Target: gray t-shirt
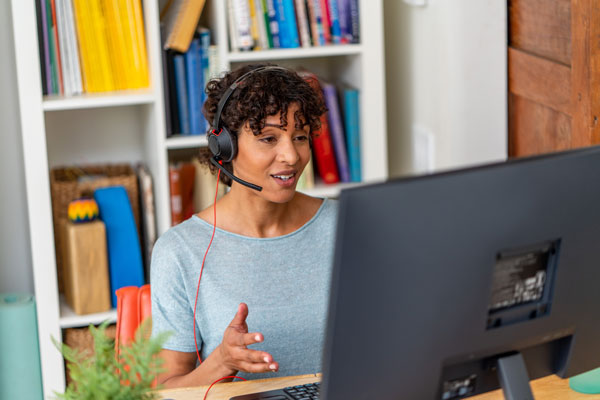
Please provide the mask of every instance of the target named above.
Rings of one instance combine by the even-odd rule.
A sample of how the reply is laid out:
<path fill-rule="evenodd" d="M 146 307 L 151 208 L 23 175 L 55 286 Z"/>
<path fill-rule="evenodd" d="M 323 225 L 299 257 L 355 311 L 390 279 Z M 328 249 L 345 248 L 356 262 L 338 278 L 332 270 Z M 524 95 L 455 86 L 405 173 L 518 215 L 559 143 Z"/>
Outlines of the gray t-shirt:
<path fill-rule="evenodd" d="M 274 238 L 254 238 L 231 233 L 218 228 L 206 259 L 200 286 L 196 316 L 196 335 L 203 360 L 221 343 L 224 331 L 236 314 L 239 303 L 244 302 L 248 305 L 249 313 L 246 321 L 250 332 L 262 332 L 265 340 L 249 348 L 269 352 L 279 364 L 279 372 L 260 374 L 238 374 L 247 379 L 252 379 L 320 372 L 330 282 L 337 209 L 337 201 L 325 199 L 316 214 L 304 225 L 294 232 Z M 172 228 L 160 237 L 153 250 L 151 273 L 153 333 L 172 330 L 172 335 L 163 348 L 184 352 L 195 352 L 193 329 L 193 310 L 201 263 L 212 233 L 212 225 L 194 215 L 186 221 Z"/>

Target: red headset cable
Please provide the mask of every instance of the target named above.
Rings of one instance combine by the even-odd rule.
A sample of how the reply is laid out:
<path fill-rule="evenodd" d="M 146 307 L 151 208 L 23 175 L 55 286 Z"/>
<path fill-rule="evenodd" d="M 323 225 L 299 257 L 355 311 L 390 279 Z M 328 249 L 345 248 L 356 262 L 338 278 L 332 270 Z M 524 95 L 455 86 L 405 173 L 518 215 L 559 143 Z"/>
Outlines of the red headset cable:
<path fill-rule="evenodd" d="M 196 330 L 196 313 L 198 298 L 200 284 L 203 270 L 205 263 L 206 257 L 213 241 L 216 230 L 216 226 L 217 222 L 216 217 L 216 204 L 217 200 L 220 176 L 221 171 L 218 169 L 217 180 L 214 202 L 213 203 L 213 229 L 210 241 L 204 255 L 199 276 L 196 294 L 195 301 L 193 316 L 193 320 L 194 324 L 193 327 L 194 339 L 197 357 L 200 365 L 202 362 L 201 357 L 199 351 L 197 343 Z M 237 378 L 246 381 L 244 378 L 236 376 L 226 376 L 216 380 L 210 385 L 205 394 L 204 400 L 206 400 L 208 393 L 213 386 L 220 381 L 226 379 L 230 378 L 232 379 Z"/>

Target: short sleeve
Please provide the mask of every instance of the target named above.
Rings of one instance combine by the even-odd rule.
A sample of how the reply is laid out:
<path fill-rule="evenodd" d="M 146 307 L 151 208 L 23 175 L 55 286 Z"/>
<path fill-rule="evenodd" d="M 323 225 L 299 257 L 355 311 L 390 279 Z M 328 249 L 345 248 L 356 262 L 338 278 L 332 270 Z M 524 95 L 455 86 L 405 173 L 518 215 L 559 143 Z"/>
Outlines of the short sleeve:
<path fill-rule="evenodd" d="M 182 265 L 185 261 L 178 255 L 186 253 L 179 248 L 182 244 L 177 235 L 168 232 L 159 238 L 153 249 L 151 264 L 152 331 L 154 336 L 161 332 L 169 331 L 171 334 L 162 348 L 183 352 L 196 352 L 193 331 L 193 305 L 187 299 L 182 270 Z M 196 325 L 196 334 L 198 349 L 202 349 L 202 338 Z"/>

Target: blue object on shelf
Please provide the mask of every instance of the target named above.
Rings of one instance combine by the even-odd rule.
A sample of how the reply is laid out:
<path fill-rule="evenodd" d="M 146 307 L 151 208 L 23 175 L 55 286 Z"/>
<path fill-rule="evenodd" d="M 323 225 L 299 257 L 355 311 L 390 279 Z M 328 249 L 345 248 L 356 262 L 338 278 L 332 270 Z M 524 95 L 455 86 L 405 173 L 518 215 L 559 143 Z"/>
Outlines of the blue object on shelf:
<path fill-rule="evenodd" d="M 600 394 L 600 368 L 599 368 L 580 374 L 569 379 L 569 385 L 574 391 L 587 394 Z"/>
<path fill-rule="evenodd" d="M 123 185 L 98 189 L 94 193 L 94 198 L 99 206 L 100 218 L 104 223 L 106 228 L 112 307 L 116 307 L 117 301 L 115 291 L 123 286 L 142 286 L 144 282 L 143 266 L 139 238 L 130 202 L 126 191 Z"/>

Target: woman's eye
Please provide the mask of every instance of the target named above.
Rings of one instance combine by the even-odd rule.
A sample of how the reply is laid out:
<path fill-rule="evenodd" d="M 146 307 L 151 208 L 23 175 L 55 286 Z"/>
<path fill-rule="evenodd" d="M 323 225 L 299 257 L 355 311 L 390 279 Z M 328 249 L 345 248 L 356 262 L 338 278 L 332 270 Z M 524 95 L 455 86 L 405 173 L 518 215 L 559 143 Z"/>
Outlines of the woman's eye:
<path fill-rule="evenodd" d="M 306 141 L 308 140 L 308 136 L 306 135 L 300 135 L 295 137 L 295 140 L 300 141 Z"/>
<path fill-rule="evenodd" d="M 260 141 L 266 143 L 273 143 L 277 140 L 273 137 L 263 137 L 265 138 L 261 138 Z"/>

